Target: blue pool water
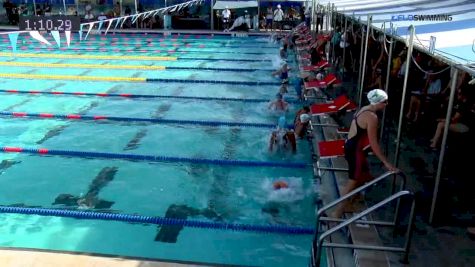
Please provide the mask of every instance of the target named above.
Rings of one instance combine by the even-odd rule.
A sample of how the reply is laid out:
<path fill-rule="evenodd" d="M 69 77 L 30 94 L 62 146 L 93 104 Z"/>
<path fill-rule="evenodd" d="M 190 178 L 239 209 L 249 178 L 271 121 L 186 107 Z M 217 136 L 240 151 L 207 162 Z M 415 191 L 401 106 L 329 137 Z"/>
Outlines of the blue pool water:
<path fill-rule="evenodd" d="M 181 163 L 168 163 L 54 156 L 43 156 L 0 152 L 0 204 L 32 207 L 82 209 L 76 202 L 68 206 L 56 203 L 57 197 L 67 194 L 77 198 L 93 195 L 96 203 L 109 202 L 109 207 L 89 208 L 96 211 L 166 217 L 173 206 L 188 215 L 186 219 L 264 225 L 286 225 L 312 228 L 314 221 L 314 190 L 311 168 L 245 167 Z M 61 250 L 208 263 L 262 266 L 307 266 L 312 236 L 229 231 L 212 229 L 184 228 L 177 234 L 155 225 L 0 213 L 0 246 Z M 153 155 L 194 158 L 237 160 L 310 163 L 309 148 L 307 140 L 298 140 L 297 155 L 269 154 L 267 147 L 271 129 L 246 127 L 212 127 L 195 125 L 104 121 L 89 121 L 0 117 L 0 139 L 3 146 Z M 134 70 L 2 66 L 0 73 L 23 74 L 161 78 L 162 79 L 279 82 L 269 71 L 277 66 L 278 46 L 263 38 L 190 38 L 171 41 L 170 37 L 133 35 L 125 41 L 122 36 L 110 35 L 102 39 L 92 36 L 81 45 L 74 40 L 70 50 L 42 49 L 34 53 L 52 55 L 48 58 L 0 57 L 0 62 L 25 62 L 93 64 L 146 65 L 255 69 L 247 72 L 196 70 Z M 278 115 L 268 112 L 268 102 L 256 103 L 190 99 L 136 99 L 75 96 L 13 94 L 1 93 L 0 110 L 14 112 L 118 116 L 122 117 L 262 123 L 276 124 Z M 166 82 L 114 82 L 0 78 L 0 89 L 77 92 L 212 97 L 273 99 L 280 85 L 260 85 Z M 131 42 L 138 49 L 177 49 L 188 54 L 175 53 L 176 61 L 64 59 L 54 58 L 53 54 L 98 55 L 157 56 L 154 52 L 114 52 L 111 44 L 117 43 L 116 49 L 126 49 L 120 42 Z M 272 181 L 285 178 L 292 190 L 272 191 Z M 32 48 L 42 46 L 30 39 L 20 37 L 21 46 Z M 299 106 L 293 103 L 286 117 L 290 125 Z M 271 203 L 278 211 L 273 214 L 261 211 Z M 216 58 L 221 60 L 181 59 L 179 57 Z M 108 51 L 81 51 L 86 48 L 102 48 Z M 155 47 L 144 44 L 151 38 Z M 5 52 L 9 43 L 0 43 Z M 253 61 L 229 61 L 233 59 L 249 59 Z M 32 51 L 19 49 L 18 54 Z M 295 93 L 291 92 L 288 97 L 295 98 Z M 112 167 L 117 171 L 107 173 Z"/>

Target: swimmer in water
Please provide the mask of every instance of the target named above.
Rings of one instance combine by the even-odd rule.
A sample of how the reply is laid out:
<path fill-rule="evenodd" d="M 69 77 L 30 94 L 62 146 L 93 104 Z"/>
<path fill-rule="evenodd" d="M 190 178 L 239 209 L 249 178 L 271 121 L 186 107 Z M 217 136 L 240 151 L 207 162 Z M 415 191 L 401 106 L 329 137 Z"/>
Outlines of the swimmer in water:
<path fill-rule="evenodd" d="M 278 180 L 273 183 L 273 186 L 274 190 L 278 190 L 287 188 L 289 187 L 287 182 L 282 180 Z"/>
<path fill-rule="evenodd" d="M 272 133 L 271 136 L 269 143 L 269 151 L 271 152 L 275 150 L 273 149 L 280 150 L 278 149 L 290 150 L 294 153 L 296 153 L 296 141 L 294 132 L 291 130 L 286 129 L 286 124 L 285 117 L 281 116 L 279 119 L 277 127 Z"/>
<path fill-rule="evenodd" d="M 268 109 L 275 111 L 281 111 L 286 112 L 288 109 L 288 103 L 284 100 L 283 99 L 283 95 L 279 93 L 277 94 L 276 95 L 276 100 L 270 103 Z"/>

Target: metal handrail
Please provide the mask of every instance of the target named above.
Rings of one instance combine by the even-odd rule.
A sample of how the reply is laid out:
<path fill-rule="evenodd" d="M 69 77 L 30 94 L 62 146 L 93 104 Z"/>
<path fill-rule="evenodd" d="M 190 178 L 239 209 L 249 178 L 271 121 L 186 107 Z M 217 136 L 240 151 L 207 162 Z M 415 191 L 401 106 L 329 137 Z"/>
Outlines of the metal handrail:
<path fill-rule="evenodd" d="M 314 239 L 312 243 L 312 251 L 317 244 L 317 240 L 320 229 L 321 216 L 323 215 L 325 211 L 337 205 L 353 196 L 358 193 L 364 191 L 370 187 L 389 177 L 396 175 L 402 178 L 402 182 L 400 188 L 401 191 L 405 189 L 406 181 L 406 176 L 403 172 L 399 171 L 388 171 L 364 185 L 335 200 L 324 206 L 319 209 L 316 215 L 316 233 Z M 394 220 L 392 224 L 387 223 L 369 222 L 369 224 L 379 225 L 386 226 L 392 226 L 397 225 L 399 214 L 399 206 L 400 202 L 398 201 L 395 211 L 395 216 Z M 338 221 L 340 220 L 329 219 L 325 221 Z M 315 253 L 312 253 L 312 263 L 315 259 L 313 257 Z M 393 182 L 394 183 L 394 177 Z M 394 194 L 394 192 L 391 193 Z"/>
<path fill-rule="evenodd" d="M 315 244 L 312 248 L 312 260 L 313 266 L 319 266 L 321 257 L 322 246 L 330 247 L 351 248 L 370 250 L 404 252 L 403 262 L 407 264 L 409 253 L 410 243 L 412 235 L 412 229 L 414 217 L 415 205 L 415 201 L 414 194 L 408 191 L 401 191 L 383 200 L 369 208 L 347 220 L 328 230 L 321 235 L 318 240 L 318 244 L 316 246 L 316 253 L 314 252 Z M 387 204 L 404 196 L 409 196 L 411 199 L 411 210 L 409 218 L 409 222 L 406 234 L 406 240 L 404 246 L 400 248 L 395 247 L 383 246 L 361 245 L 356 245 L 332 243 L 322 243 L 327 237 L 346 226 L 357 221 L 363 217 Z"/>
<path fill-rule="evenodd" d="M 362 186 L 335 200 L 326 205 L 319 209 L 316 215 L 316 221 L 317 231 L 319 230 L 319 226 L 320 218 L 326 210 L 327 210 L 339 204 L 345 200 L 355 195 L 360 192 L 361 192 L 387 178 L 387 177 L 391 177 L 393 175 L 397 175 L 401 177 L 402 179 L 402 183 L 400 189 L 400 190 L 404 190 L 405 188 L 406 180 L 406 176 L 403 172 L 399 171 L 389 171 L 376 178 Z M 398 214 L 398 209 L 396 212 L 396 217 Z"/>

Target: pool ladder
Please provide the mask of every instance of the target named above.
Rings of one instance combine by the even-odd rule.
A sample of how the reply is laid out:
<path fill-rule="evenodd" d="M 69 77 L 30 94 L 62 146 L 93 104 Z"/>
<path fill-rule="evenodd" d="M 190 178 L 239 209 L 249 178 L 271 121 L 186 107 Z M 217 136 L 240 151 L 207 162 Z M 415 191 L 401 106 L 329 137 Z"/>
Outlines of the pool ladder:
<path fill-rule="evenodd" d="M 414 193 L 405 190 L 406 180 L 406 176 L 401 172 L 388 171 L 375 179 L 328 204 L 318 210 L 316 220 L 316 233 L 312 245 L 310 267 L 319 267 L 320 265 L 322 250 L 324 247 L 384 251 L 398 252 L 403 253 L 402 263 L 408 263 L 408 257 L 412 235 L 412 230 L 414 221 L 415 203 Z M 408 198 L 411 206 L 408 224 L 406 229 L 404 246 L 400 247 L 369 245 L 324 242 L 329 236 L 353 223 L 389 227 L 394 227 L 394 235 L 400 220 L 399 216 L 400 202 L 401 198 Z M 391 195 L 383 200 L 348 219 L 341 219 L 326 217 L 322 217 L 328 209 L 334 207 L 353 196 L 370 188 L 388 177 L 393 177 L 393 189 Z M 376 221 L 362 220 L 363 217 L 384 206 L 395 201 L 396 201 L 394 221 Z M 399 191 L 394 194 L 394 185 L 396 177 L 400 177 L 402 180 Z M 327 230 L 322 233 L 322 227 L 325 222 L 327 225 Z M 327 222 L 340 223 L 332 227 Z"/>

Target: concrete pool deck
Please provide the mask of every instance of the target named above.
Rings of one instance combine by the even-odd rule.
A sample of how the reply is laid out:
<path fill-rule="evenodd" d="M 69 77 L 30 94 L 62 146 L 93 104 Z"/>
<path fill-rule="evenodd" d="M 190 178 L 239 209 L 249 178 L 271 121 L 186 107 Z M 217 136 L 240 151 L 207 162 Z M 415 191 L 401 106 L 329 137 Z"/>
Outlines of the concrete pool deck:
<path fill-rule="evenodd" d="M 167 262 L 157 261 L 114 257 L 83 254 L 78 254 L 63 252 L 40 250 L 4 249 L 0 249 L 0 266 L 5 267 L 54 267 L 58 266 L 65 267 L 183 267 L 187 266 L 191 267 L 198 266 L 211 266 L 209 265 Z"/>

